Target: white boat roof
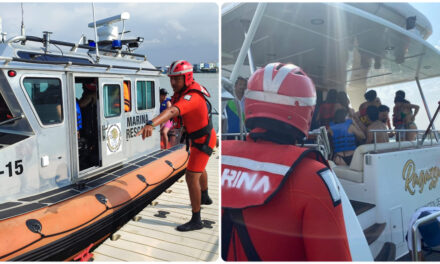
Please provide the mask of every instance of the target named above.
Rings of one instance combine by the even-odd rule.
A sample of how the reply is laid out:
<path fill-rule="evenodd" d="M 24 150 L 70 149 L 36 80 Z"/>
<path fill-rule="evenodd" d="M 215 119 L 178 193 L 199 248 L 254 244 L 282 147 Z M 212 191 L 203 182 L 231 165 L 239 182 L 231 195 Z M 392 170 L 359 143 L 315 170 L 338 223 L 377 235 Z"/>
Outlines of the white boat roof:
<path fill-rule="evenodd" d="M 119 55 L 115 52 L 107 52 L 100 50 L 99 62 L 97 61 L 95 50 L 89 50 L 82 48 L 73 50 L 69 47 L 50 45 L 47 53 L 45 53 L 41 43 L 30 41 L 26 41 L 25 46 L 18 41 L 9 43 L 7 42 L 0 42 L 0 69 L 10 67 L 32 69 L 50 69 L 54 70 L 65 69 L 68 62 L 72 62 L 68 69 L 81 72 L 101 72 L 123 74 L 152 75 L 159 76 L 160 72 L 151 62 L 147 60 L 146 55 L 136 54 L 124 51 Z"/>
<path fill-rule="evenodd" d="M 378 7 L 379 3 L 268 3 L 262 19 L 251 44 L 251 49 L 255 66 L 262 67 L 270 62 L 293 63 L 303 68 L 314 81 L 318 88 L 354 91 L 361 95 L 368 88 L 411 81 L 417 76 L 422 79 L 440 76 L 440 52 L 425 40 L 432 32 L 431 24 L 422 14 L 410 5 L 405 3 L 388 3 Z M 227 4 L 222 10 L 222 65 L 224 78 L 229 76 L 244 40 L 244 32 L 243 21 L 251 21 L 258 3 Z M 406 30 L 402 24 L 408 16 L 416 16 L 416 29 Z M 239 75 L 249 76 L 248 63 L 246 59 Z M 377 10 L 381 7 L 383 12 L 374 14 L 374 4 Z M 380 67 L 375 68 L 375 57 L 380 63 Z M 370 61 L 369 66 L 364 61 Z"/>

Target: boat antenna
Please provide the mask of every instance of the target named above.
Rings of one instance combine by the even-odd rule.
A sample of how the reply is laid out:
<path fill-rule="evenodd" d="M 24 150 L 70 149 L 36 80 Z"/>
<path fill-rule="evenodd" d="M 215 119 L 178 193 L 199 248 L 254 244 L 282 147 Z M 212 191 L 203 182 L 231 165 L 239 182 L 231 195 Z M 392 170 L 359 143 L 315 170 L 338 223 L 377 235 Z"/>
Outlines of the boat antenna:
<path fill-rule="evenodd" d="M 125 29 L 125 20 L 122 20 L 123 26 L 121 34 L 121 37 L 120 39 L 122 42 L 123 38 L 123 37 Z"/>
<path fill-rule="evenodd" d="M 97 33 L 96 22 L 95 18 L 95 14 L 94 3 L 92 2 L 93 18 L 94 27 L 95 37 L 96 56 L 96 59 L 98 63 L 100 58 L 99 55 L 98 40 Z"/>
<path fill-rule="evenodd" d="M 26 35 L 25 31 L 24 18 L 24 12 L 23 3 L 21 3 L 21 13 L 22 17 L 21 24 L 21 36 L 25 36 Z M 24 39 L 22 42 L 23 46 L 24 44 Z"/>

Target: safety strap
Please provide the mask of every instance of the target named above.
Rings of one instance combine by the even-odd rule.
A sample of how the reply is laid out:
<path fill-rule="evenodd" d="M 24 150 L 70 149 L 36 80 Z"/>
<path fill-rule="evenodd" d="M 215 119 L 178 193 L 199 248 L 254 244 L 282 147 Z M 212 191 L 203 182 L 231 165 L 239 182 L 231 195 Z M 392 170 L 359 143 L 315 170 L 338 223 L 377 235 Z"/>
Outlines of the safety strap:
<path fill-rule="evenodd" d="M 262 261 L 256 250 L 252 242 L 247 229 L 244 223 L 242 209 L 225 209 L 224 214 L 222 218 L 222 240 L 227 243 L 222 243 L 222 258 L 227 261 L 228 252 L 232 234 L 233 229 L 235 228 L 240 241 L 246 255 L 248 261 Z"/>
<path fill-rule="evenodd" d="M 194 132 L 188 134 L 188 139 L 189 137 L 192 141 L 192 146 L 196 147 L 196 148 L 210 156 L 212 155 L 213 150 L 209 145 L 209 140 L 210 142 L 212 127 L 213 129 L 211 118 L 209 118 L 208 125 Z M 204 142 L 205 143 L 195 143 L 194 140 L 202 137 L 206 135 L 207 136 Z"/>
<path fill-rule="evenodd" d="M 198 130 L 191 133 L 188 133 L 184 138 L 182 135 L 181 144 L 185 139 L 186 143 L 186 150 L 188 151 L 190 146 L 189 141 L 190 138 L 192 140 L 191 145 L 196 148 L 210 156 L 211 156 L 213 150 L 210 146 L 209 148 L 209 143 L 211 136 L 211 132 L 213 127 L 212 122 L 212 106 L 210 102 L 206 97 L 205 94 L 201 93 L 206 102 L 207 106 L 208 114 L 208 124 L 204 127 Z M 203 137 L 203 136 L 207 136 L 205 142 L 203 143 L 195 143 L 194 140 Z M 176 120 L 182 125 L 183 124 L 183 120 L 181 116 L 179 115 Z"/>
<path fill-rule="evenodd" d="M 212 125 L 211 118 L 209 118 L 208 124 L 204 127 L 198 130 L 188 134 L 190 139 L 194 140 L 195 139 L 200 138 L 206 135 L 210 134 L 211 131 L 213 127 Z"/>

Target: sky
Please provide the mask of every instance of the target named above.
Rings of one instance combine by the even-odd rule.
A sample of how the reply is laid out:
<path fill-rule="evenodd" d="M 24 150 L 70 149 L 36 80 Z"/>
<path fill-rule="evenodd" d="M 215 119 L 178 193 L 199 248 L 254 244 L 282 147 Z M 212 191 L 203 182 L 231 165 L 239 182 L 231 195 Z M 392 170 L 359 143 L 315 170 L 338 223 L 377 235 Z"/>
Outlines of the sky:
<path fill-rule="evenodd" d="M 129 3 L 95 3 L 95 16 L 97 20 L 126 12 L 130 12 L 130 19 L 125 22 L 125 29 L 131 31 L 126 38 L 144 37 L 144 43 L 134 52 L 147 55 L 148 60 L 155 66 L 163 66 L 168 65 L 173 61 L 181 59 L 187 60 L 193 64 L 201 62 L 218 62 L 219 38 L 218 27 L 219 8 L 217 4 L 213 3 Z M 86 26 L 93 21 L 92 3 L 24 3 L 24 21 L 27 35 L 42 37 L 42 31 L 52 31 L 51 39 L 78 43 L 82 33 L 89 39 L 94 39 L 94 30 Z M 7 38 L 20 34 L 21 16 L 21 8 L 20 3 L 0 3 L 0 14 L 3 31 L 8 33 Z M 122 32 L 122 22 L 118 22 L 119 32 Z"/>
<path fill-rule="evenodd" d="M 390 116 L 391 119 L 392 109 L 394 105 L 394 98 L 396 90 L 403 90 L 406 94 L 406 99 L 412 103 L 420 106 L 420 110 L 416 118 L 415 122 L 418 128 L 422 130 L 426 130 L 429 124 L 429 120 L 417 85 L 415 81 L 411 82 L 386 86 L 375 88 L 382 103 L 390 107 L 391 111 Z M 440 50 L 440 2 L 437 3 L 434 2 L 430 3 L 409 3 L 424 15 L 431 23 L 433 31 L 431 35 L 427 40 L 433 46 Z M 440 98 L 440 94 L 439 90 L 440 86 L 440 77 L 435 78 L 420 80 L 421 87 L 427 102 L 428 108 L 431 114 L 432 118 L 439 104 Z M 440 112 L 434 123 L 436 130 L 440 130 Z"/>

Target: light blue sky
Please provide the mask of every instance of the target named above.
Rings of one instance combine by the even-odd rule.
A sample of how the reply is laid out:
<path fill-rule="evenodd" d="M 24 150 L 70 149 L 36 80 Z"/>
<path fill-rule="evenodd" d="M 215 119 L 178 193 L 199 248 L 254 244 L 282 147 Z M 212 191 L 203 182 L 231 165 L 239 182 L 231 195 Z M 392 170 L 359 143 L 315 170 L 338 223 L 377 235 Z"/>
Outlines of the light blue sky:
<path fill-rule="evenodd" d="M 375 89 L 381 99 L 382 103 L 390 107 L 391 111 L 390 116 L 391 119 L 392 109 L 394 105 L 394 95 L 397 90 L 404 90 L 406 93 L 406 99 L 412 103 L 420 105 L 420 111 L 416 118 L 416 123 L 419 129 L 426 129 L 429 123 L 424 105 L 419 92 L 416 82 L 415 81 L 407 83 L 399 84 L 381 87 Z M 423 14 L 425 15 L 432 25 L 433 33 L 427 40 L 430 44 L 440 49 L 440 2 L 438 3 L 409 3 Z M 432 117 L 433 116 L 440 100 L 440 77 L 428 79 L 421 81 L 421 85 Z M 437 130 L 440 130 L 440 112 L 434 123 Z"/>
<path fill-rule="evenodd" d="M 128 2 L 124 3 L 95 3 L 95 15 L 97 20 L 119 14 L 125 11 L 129 12 L 131 16 L 126 23 L 126 30 L 132 31 L 126 37 L 144 37 L 145 41 L 135 53 L 146 54 L 148 59 L 156 66 L 169 65 L 173 60 L 184 59 L 192 63 L 207 62 L 217 62 L 219 45 L 218 32 L 218 5 L 214 3 L 139 3 Z M 47 3 L 25 2 L 24 7 L 24 21 L 26 28 L 26 34 L 41 37 L 43 31 L 53 31 L 52 39 L 73 42 L 78 42 L 83 32 L 90 39 L 94 39 L 94 30 L 86 26 L 92 21 L 92 3 Z M 20 3 L 6 3 L 0 2 L 0 16 L 3 22 L 3 31 L 8 33 L 7 38 L 20 34 L 21 14 Z M 120 33 L 122 30 L 122 23 L 117 23 Z"/>

